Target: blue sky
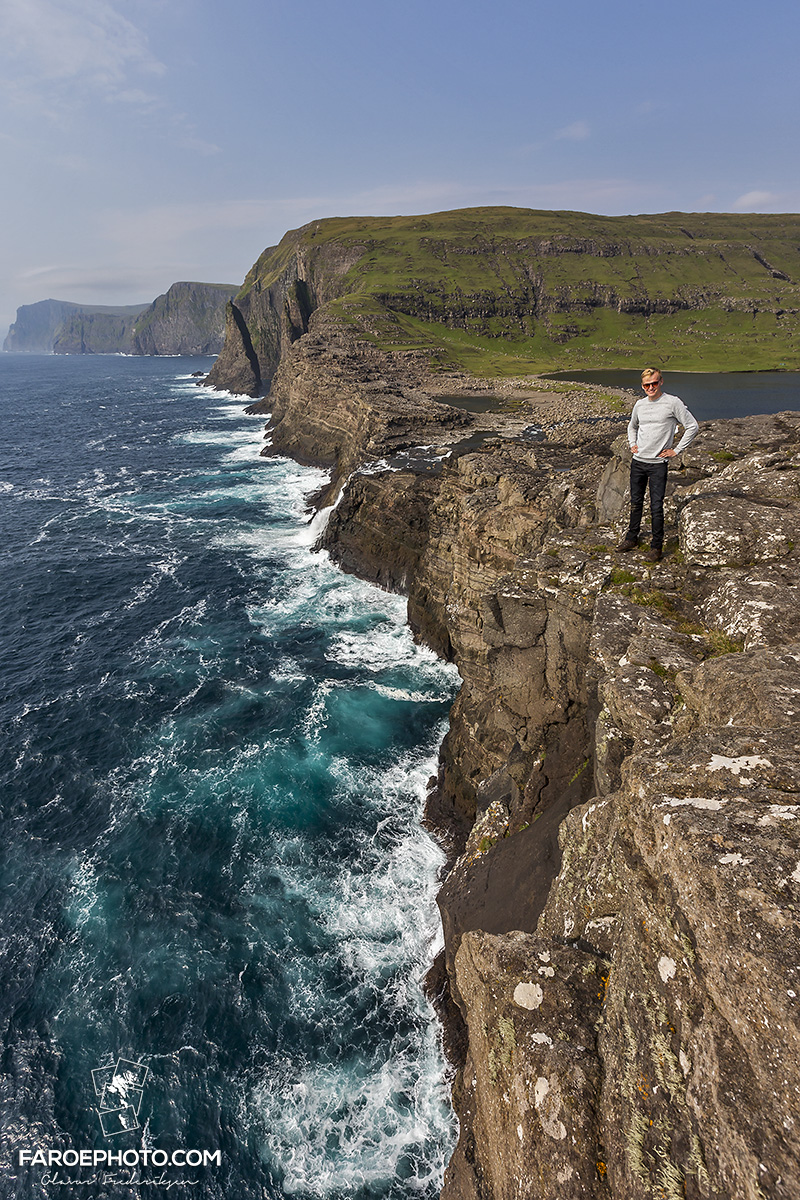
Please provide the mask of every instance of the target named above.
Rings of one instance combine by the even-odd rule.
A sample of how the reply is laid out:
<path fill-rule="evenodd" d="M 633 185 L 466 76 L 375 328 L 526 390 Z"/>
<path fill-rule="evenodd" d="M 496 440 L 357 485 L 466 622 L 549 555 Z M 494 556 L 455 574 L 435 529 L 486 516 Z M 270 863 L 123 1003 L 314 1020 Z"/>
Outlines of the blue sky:
<path fill-rule="evenodd" d="M 90 303 L 146 303 L 180 278 L 239 283 L 260 252 L 303 222 L 330 215 L 422 213 L 483 203 L 616 214 L 680 210 L 782 212 L 800 209 L 800 72 L 797 66 L 800 14 L 795 0 L 767 0 L 760 6 L 735 0 L 675 0 L 666 6 L 620 0 L 561 0 L 403 0 L 302 0 L 124 0 L 0 0 L 0 144 L 3 184 L 0 201 L 0 337 L 20 305 L 51 297 Z"/>

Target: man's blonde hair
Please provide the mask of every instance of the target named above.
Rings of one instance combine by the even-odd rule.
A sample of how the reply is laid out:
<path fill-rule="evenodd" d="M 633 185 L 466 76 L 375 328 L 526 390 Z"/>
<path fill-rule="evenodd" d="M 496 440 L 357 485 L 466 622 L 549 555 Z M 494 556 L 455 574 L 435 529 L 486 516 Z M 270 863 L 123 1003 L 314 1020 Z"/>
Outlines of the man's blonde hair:
<path fill-rule="evenodd" d="M 660 369 L 649 367 L 643 370 L 641 376 L 643 382 L 645 378 L 649 378 L 655 376 L 661 379 L 663 378 Z"/>

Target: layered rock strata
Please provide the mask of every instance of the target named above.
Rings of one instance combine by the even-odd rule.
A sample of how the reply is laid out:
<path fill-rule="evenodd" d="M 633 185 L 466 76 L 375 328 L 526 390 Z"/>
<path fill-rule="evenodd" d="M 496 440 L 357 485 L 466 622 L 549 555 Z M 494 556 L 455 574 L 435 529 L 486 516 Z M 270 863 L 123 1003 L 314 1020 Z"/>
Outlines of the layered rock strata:
<path fill-rule="evenodd" d="M 452 852 L 440 899 L 447 951 L 436 976 L 459 1068 L 454 1089 L 461 1135 L 444 1183 L 445 1200 L 707 1197 L 787 1200 L 798 1195 L 800 944 L 800 551 L 800 413 L 709 424 L 669 477 L 666 557 L 657 565 L 613 550 L 624 528 L 628 462 L 621 422 L 598 398 L 563 399 L 509 384 L 494 414 L 472 415 L 434 398 L 466 388 L 466 380 L 433 378 L 421 358 L 384 356 L 314 322 L 283 359 L 272 396 L 271 449 L 332 466 L 334 507 L 322 543 L 345 568 L 407 595 L 415 635 L 457 663 L 462 679 L 428 812 Z"/>

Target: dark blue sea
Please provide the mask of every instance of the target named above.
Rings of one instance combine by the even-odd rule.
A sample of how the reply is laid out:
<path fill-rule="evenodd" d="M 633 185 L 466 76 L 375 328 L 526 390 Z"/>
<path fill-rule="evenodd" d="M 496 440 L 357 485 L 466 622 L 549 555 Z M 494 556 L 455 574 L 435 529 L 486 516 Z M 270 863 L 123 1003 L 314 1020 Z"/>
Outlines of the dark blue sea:
<path fill-rule="evenodd" d="M 5 1198 L 320 1198 L 343 1200 L 436 1196 L 455 1136 L 438 1026 L 420 985 L 441 937 L 434 899 L 441 854 L 418 820 L 457 681 L 454 671 L 411 642 L 402 600 L 342 574 L 312 547 L 319 528 L 309 522 L 305 500 L 327 477 L 281 458 L 261 458 L 264 418 L 245 415 L 244 400 L 198 387 L 190 372 L 209 369 L 210 360 L 0 355 L 2 551 L 2 775 L 0 1022 L 2 1041 L 0 1195 Z"/>

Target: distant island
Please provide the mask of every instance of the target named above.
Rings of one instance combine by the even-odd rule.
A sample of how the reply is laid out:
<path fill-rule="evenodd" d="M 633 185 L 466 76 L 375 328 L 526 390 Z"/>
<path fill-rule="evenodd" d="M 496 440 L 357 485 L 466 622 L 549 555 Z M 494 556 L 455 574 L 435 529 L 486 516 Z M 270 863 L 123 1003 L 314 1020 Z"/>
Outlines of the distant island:
<path fill-rule="evenodd" d="M 237 291 L 237 285 L 177 282 L 149 305 L 117 306 L 94 306 L 50 299 L 20 307 L 3 345 L 4 352 L 75 354 L 120 353 L 139 355 L 179 355 L 218 354 L 223 344 L 226 304 Z"/>

